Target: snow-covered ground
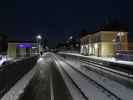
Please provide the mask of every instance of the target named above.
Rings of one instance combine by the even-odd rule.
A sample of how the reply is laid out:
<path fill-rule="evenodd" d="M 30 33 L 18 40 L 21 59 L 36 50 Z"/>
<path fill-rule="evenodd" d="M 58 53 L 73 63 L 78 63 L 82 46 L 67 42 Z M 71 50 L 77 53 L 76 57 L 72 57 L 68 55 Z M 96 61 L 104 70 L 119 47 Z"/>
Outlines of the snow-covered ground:
<path fill-rule="evenodd" d="M 121 98 L 121 100 L 132 100 L 133 96 L 133 88 L 130 88 L 126 86 L 123 84 L 119 83 L 119 82 L 112 79 L 113 78 L 106 77 L 106 76 L 105 74 L 104 76 L 102 72 L 104 70 L 100 69 L 97 69 L 91 65 L 87 65 L 86 63 L 86 66 L 83 66 L 83 64 L 77 61 L 77 60 L 70 57 L 68 59 L 64 59 L 64 61 L 65 61 L 71 65 L 79 71 L 86 75 L 86 76 L 90 77 L 90 78 L 98 83 L 113 93 L 117 96 Z M 88 70 L 87 67 L 91 69 L 98 70 L 102 70 L 101 73 L 102 73 L 102 74 L 98 73 L 97 72 L 92 70 Z M 73 76 L 75 76 L 74 78 L 79 81 L 81 80 L 78 78 L 76 78 L 77 74 L 76 76 L 73 74 L 74 72 L 70 74 Z M 83 56 L 79 54 L 68 53 L 67 54 L 79 56 Z M 66 72 L 70 72 L 71 69 L 69 68 L 68 70 L 68 67 L 63 67 L 68 71 Z M 117 79 L 118 78 L 120 77 L 116 75 Z M 93 57 L 91 58 L 97 59 L 97 58 Z M 114 75 L 113 75 L 114 77 L 116 76 Z M 98 60 L 99 59 L 101 58 L 98 58 Z M 96 95 L 95 92 L 94 94 Z M 86 57 L 85 55 L 84 57 Z M 102 60 L 104 60 L 103 58 Z M 110 73 L 109 74 L 110 76 Z"/>
<path fill-rule="evenodd" d="M 112 97 L 109 97 L 108 94 L 107 94 L 103 92 L 101 91 L 103 90 L 101 90 L 95 86 L 83 76 L 79 74 L 79 73 L 75 71 L 69 66 L 65 63 L 63 61 L 59 60 L 58 62 L 60 63 L 61 67 L 65 68 L 64 69 L 70 76 L 73 80 L 78 86 L 82 91 L 84 94 L 88 99 L 89 100 L 112 100 L 112 99 L 113 98 L 113 100 L 117 100 L 118 99 L 116 99 Z"/>
<path fill-rule="evenodd" d="M 94 72 L 90 70 L 87 70 L 85 66 L 84 68 L 81 63 L 80 65 L 80 63 L 73 60 L 66 60 L 68 64 L 69 63 L 70 64 L 78 70 L 83 73 L 87 76 L 94 80 L 101 85 L 112 92 L 113 93 L 119 97 L 123 100 L 132 100 L 133 96 L 133 89 L 127 87 L 113 80 L 101 75 L 101 74 Z M 90 67 L 92 68 L 94 68 L 90 66 L 92 65 L 88 65 L 89 69 Z"/>
<path fill-rule="evenodd" d="M 130 65 L 133 66 L 133 62 L 131 61 L 130 61 L 116 60 L 115 58 L 103 57 L 89 56 L 85 56 L 78 53 L 70 53 L 58 52 L 61 54 L 65 54 L 78 56 L 83 57 L 89 58 L 96 59 L 104 61 L 112 62 L 120 64 Z"/>
<path fill-rule="evenodd" d="M 68 77 L 63 71 L 61 68 L 62 64 L 61 66 L 60 61 L 59 59 L 55 59 L 55 62 L 60 73 L 67 87 L 70 92 L 70 93 L 72 96 L 73 100 L 86 100 L 79 91 L 74 85 L 70 79 Z"/>
<path fill-rule="evenodd" d="M 30 81 L 33 77 L 36 71 L 37 65 L 35 67 L 20 79 L 10 90 L 6 93 L 5 94 L 1 99 L 2 100 L 18 100 L 20 96 L 24 91 L 24 90 L 29 83 Z"/>
<path fill-rule="evenodd" d="M 66 54 L 66 56 L 67 54 L 70 60 L 72 58 L 70 57 L 69 56 L 70 55 L 71 55 L 79 57 L 83 57 L 87 59 L 88 58 L 95 59 L 98 60 L 96 59 L 100 60 L 105 61 L 112 63 L 111 62 L 118 64 L 117 63 L 119 64 L 130 65 L 132 68 L 133 64 L 132 66 L 133 62 L 123 61 L 117 61 L 113 58 L 105 58 L 99 57 L 89 56 L 85 56 L 80 54 L 72 53 L 67 53 L 61 52 L 61 54 Z M 117 75 L 120 75 L 118 76 L 123 78 L 121 79 L 127 80 L 132 82 L 133 80 L 133 74 L 118 70 L 117 70 L 103 66 L 103 64 L 102 66 L 100 62 L 100 65 L 97 65 L 92 63 L 90 64 L 96 66 L 96 68 L 99 68 L 103 70 L 103 71 L 106 70 L 109 72 L 113 72 L 114 73 L 112 74 L 117 73 Z M 73 57 L 72 60 L 73 62 Z"/>
<path fill-rule="evenodd" d="M 6 61 L 12 61 L 13 59 L 13 58 L 6 56 L 0 56 L 0 66 Z"/>

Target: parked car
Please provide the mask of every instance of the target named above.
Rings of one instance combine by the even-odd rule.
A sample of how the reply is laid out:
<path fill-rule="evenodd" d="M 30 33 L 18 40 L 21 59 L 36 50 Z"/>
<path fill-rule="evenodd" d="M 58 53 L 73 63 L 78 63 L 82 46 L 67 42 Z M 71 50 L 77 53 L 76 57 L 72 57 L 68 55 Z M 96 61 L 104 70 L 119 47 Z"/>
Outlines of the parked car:
<path fill-rule="evenodd" d="M 0 66 L 5 65 L 6 65 L 12 62 L 14 60 L 11 58 L 6 56 L 0 55 Z"/>

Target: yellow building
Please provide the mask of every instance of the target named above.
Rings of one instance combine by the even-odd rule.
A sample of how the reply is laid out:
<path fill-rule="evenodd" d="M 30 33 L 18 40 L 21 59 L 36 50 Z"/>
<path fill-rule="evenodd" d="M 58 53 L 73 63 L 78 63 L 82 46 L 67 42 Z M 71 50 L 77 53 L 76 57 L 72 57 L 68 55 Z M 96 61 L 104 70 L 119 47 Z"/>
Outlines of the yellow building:
<path fill-rule="evenodd" d="M 30 56 L 31 55 L 37 53 L 38 49 L 37 51 L 37 43 L 30 41 L 9 41 L 8 44 L 8 48 L 7 52 L 8 56 L 13 58 L 18 57 Z"/>
<path fill-rule="evenodd" d="M 80 53 L 86 55 L 98 56 L 105 57 L 115 57 L 117 51 L 126 50 L 128 50 L 128 44 L 127 35 L 129 33 L 125 30 L 117 26 L 118 27 L 113 27 L 108 25 L 96 32 L 88 33 L 88 35 L 84 36 L 80 39 L 81 43 L 81 48 Z"/>

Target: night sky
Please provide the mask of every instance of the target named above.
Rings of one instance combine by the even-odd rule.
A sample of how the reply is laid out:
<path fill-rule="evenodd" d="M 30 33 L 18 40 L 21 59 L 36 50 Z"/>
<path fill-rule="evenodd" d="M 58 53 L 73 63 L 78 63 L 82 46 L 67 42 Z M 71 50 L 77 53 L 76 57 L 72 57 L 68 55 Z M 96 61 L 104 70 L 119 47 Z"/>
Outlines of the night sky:
<path fill-rule="evenodd" d="M 81 30 L 85 29 L 89 32 L 90 31 L 95 31 L 99 25 L 103 24 L 107 18 L 108 17 L 109 17 L 120 20 L 122 23 L 126 23 L 128 26 L 130 32 L 130 36 L 132 36 L 133 32 L 132 26 L 133 18 L 133 4 L 132 0 L 4 0 L 0 1 L 0 32 L 4 32 L 4 33 L 8 34 L 9 39 L 13 39 L 30 40 L 35 39 L 36 34 L 41 34 L 45 39 L 46 37 L 48 41 L 50 46 L 54 45 L 58 42 L 60 42 L 66 39 L 71 35 L 78 35 Z"/>

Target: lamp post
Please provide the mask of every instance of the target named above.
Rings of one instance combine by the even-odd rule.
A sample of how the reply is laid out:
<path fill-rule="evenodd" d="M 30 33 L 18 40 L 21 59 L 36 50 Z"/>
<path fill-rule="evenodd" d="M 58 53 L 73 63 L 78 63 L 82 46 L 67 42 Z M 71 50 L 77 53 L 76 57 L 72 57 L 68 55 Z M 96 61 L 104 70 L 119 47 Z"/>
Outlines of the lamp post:
<path fill-rule="evenodd" d="M 37 35 L 36 37 L 37 43 L 38 50 L 37 48 L 38 51 L 38 55 L 40 52 L 40 48 L 42 37 L 41 35 Z"/>

